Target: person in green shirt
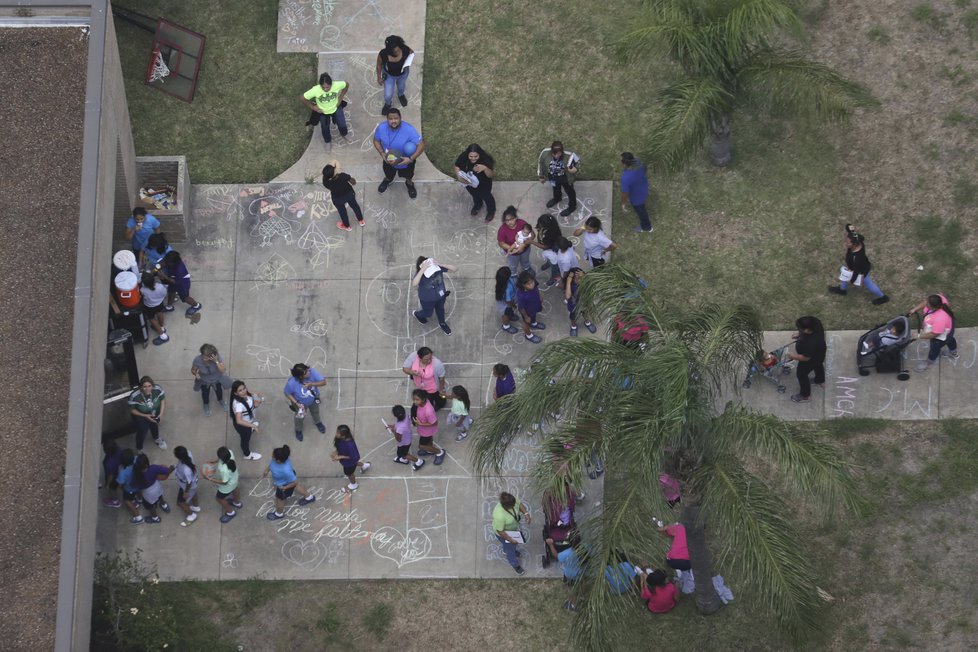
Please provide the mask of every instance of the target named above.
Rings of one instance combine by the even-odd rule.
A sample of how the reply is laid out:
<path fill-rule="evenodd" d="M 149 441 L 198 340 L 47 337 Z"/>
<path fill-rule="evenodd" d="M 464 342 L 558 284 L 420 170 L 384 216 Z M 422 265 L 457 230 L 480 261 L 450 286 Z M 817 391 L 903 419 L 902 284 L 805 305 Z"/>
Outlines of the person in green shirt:
<path fill-rule="evenodd" d="M 319 83 L 301 95 L 300 100 L 312 111 L 319 114 L 319 122 L 327 151 L 332 151 L 331 134 L 331 122 L 335 122 L 343 140 L 346 141 L 348 130 L 343 109 L 344 99 L 349 89 L 349 83 L 342 81 L 334 81 L 328 73 L 322 73 L 319 78 Z"/>
<path fill-rule="evenodd" d="M 217 451 L 217 459 L 209 460 L 208 464 L 213 470 L 209 473 L 205 472 L 205 478 L 218 486 L 216 496 L 217 502 L 223 507 L 223 512 L 220 518 L 221 523 L 227 523 L 237 515 L 236 509 L 240 509 L 243 505 L 240 501 L 240 490 L 238 486 L 238 480 L 239 472 L 232 452 L 226 447 L 222 446 Z"/>
<path fill-rule="evenodd" d="M 527 524 L 531 522 L 531 517 L 527 507 L 508 492 L 502 492 L 499 497 L 499 502 L 494 508 L 492 514 L 492 527 L 503 547 L 508 562 L 514 569 L 518 575 L 524 575 L 525 571 L 519 561 L 520 553 L 517 549 L 518 542 L 508 532 L 519 531 L 520 519 L 526 517 Z"/>

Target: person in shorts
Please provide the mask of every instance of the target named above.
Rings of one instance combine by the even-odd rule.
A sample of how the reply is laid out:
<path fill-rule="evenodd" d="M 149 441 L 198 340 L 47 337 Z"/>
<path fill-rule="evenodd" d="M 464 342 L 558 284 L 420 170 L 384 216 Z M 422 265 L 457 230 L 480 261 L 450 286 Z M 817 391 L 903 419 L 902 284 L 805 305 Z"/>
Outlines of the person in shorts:
<path fill-rule="evenodd" d="M 185 312 L 186 317 L 192 316 L 201 310 L 202 304 L 190 295 L 191 277 L 179 253 L 175 251 L 170 251 L 163 258 L 159 275 L 168 288 L 167 304 L 164 309 L 167 313 L 175 310 L 173 305 L 176 295 L 185 303 L 189 305 Z"/>
<path fill-rule="evenodd" d="M 419 455 L 435 455 L 434 464 L 439 466 L 444 460 L 446 451 L 432 441 L 438 432 L 438 420 L 434 406 L 423 389 L 414 389 L 412 396 L 412 406 L 411 410 L 412 422 L 416 426 L 419 437 Z"/>
<path fill-rule="evenodd" d="M 238 486 L 239 471 L 232 453 L 229 448 L 222 446 L 217 451 L 217 459 L 211 460 L 207 463 L 215 467 L 211 474 L 205 474 L 206 479 L 218 485 L 216 495 L 216 500 L 222 507 L 221 523 L 227 523 L 237 515 L 237 509 L 244 507 L 240 500 L 240 490 Z"/>
<path fill-rule="evenodd" d="M 275 487 L 275 510 L 268 513 L 265 518 L 272 521 L 284 518 L 284 503 L 297 491 L 303 496 L 297 505 L 304 506 L 314 502 L 316 498 L 304 487 L 298 481 L 297 476 L 290 459 L 290 450 L 287 444 L 279 448 L 273 449 L 272 458 L 261 478 L 266 478 L 270 473 Z"/>
<path fill-rule="evenodd" d="M 395 405 L 391 410 L 396 423 L 392 426 L 385 422 L 385 426 L 397 442 L 397 447 L 394 462 L 402 464 L 413 464 L 413 469 L 418 470 L 426 463 L 410 453 L 413 437 L 411 420 L 408 416 L 407 412 L 402 405 Z"/>
<path fill-rule="evenodd" d="M 358 469 L 365 473 L 372 465 L 368 462 L 361 461 L 359 452 L 351 430 L 348 425 L 342 424 L 337 427 L 334 442 L 335 450 L 331 452 L 331 460 L 341 462 L 344 474 L 349 481 L 348 485 L 340 490 L 344 493 L 350 493 L 358 489 L 358 485 L 355 474 Z"/>

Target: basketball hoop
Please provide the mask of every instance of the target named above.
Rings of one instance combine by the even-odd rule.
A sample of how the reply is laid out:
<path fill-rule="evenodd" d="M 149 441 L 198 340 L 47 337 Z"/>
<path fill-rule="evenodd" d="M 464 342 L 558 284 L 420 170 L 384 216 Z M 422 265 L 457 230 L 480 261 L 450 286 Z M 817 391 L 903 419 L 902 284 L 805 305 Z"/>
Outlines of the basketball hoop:
<path fill-rule="evenodd" d="M 164 61 L 159 48 L 158 47 L 154 49 L 152 57 L 152 63 L 146 81 L 150 83 L 158 81 L 163 84 L 164 78 L 170 75 L 170 70 Z"/>

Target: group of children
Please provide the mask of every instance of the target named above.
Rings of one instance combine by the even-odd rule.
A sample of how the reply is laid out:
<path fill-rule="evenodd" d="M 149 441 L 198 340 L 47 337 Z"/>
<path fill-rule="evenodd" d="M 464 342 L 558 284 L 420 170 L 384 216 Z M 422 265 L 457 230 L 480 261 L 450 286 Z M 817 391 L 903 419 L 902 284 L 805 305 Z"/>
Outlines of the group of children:
<path fill-rule="evenodd" d="M 539 344 L 543 339 L 532 331 L 544 330 L 547 326 L 537 318 L 543 307 L 542 295 L 532 267 L 525 268 L 517 275 L 510 265 L 499 267 L 495 276 L 495 297 L 501 320 L 501 330 L 513 335 L 520 331 L 512 322 L 519 322 L 526 341 Z M 543 290 L 560 283 L 563 299 L 568 311 L 570 336 L 578 337 L 578 316 L 582 318 L 588 332 L 595 333 L 598 328 L 584 315 L 578 315 L 578 290 L 585 273 L 571 242 L 560 234 L 560 228 L 551 214 L 543 214 L 536 224 L 543 240 L 553 244 L 544 248 L 543 255 L 545 262 L 541 269 L 553 271 Z M 574 231 L 574 236 L 582 236 L 585 255 L 591 269 L 604 264 L 608 253 L 615 250 L 617 246 L 603 231 L 600 218 L 590 216 L 583 225 Z M 510 251 L 521 250 L 536 237 L 530 225 L 525 222 Z"/>

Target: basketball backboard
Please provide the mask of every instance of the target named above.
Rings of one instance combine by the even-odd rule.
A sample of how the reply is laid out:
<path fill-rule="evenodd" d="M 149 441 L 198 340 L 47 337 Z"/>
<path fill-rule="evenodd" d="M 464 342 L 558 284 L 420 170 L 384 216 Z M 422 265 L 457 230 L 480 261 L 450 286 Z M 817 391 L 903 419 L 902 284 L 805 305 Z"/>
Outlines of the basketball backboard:
<path fill-rule="evenodd" d="M 187 102 L 193 101 L 205 43 L 205 36 L 164 19 L 158 19 L 150 53 L 150 60 L 147 70 L 146 83 Z M 157 66 L 156 55 L 157 49 L 169 73 L 162 77 L 152 74 Z"/>

